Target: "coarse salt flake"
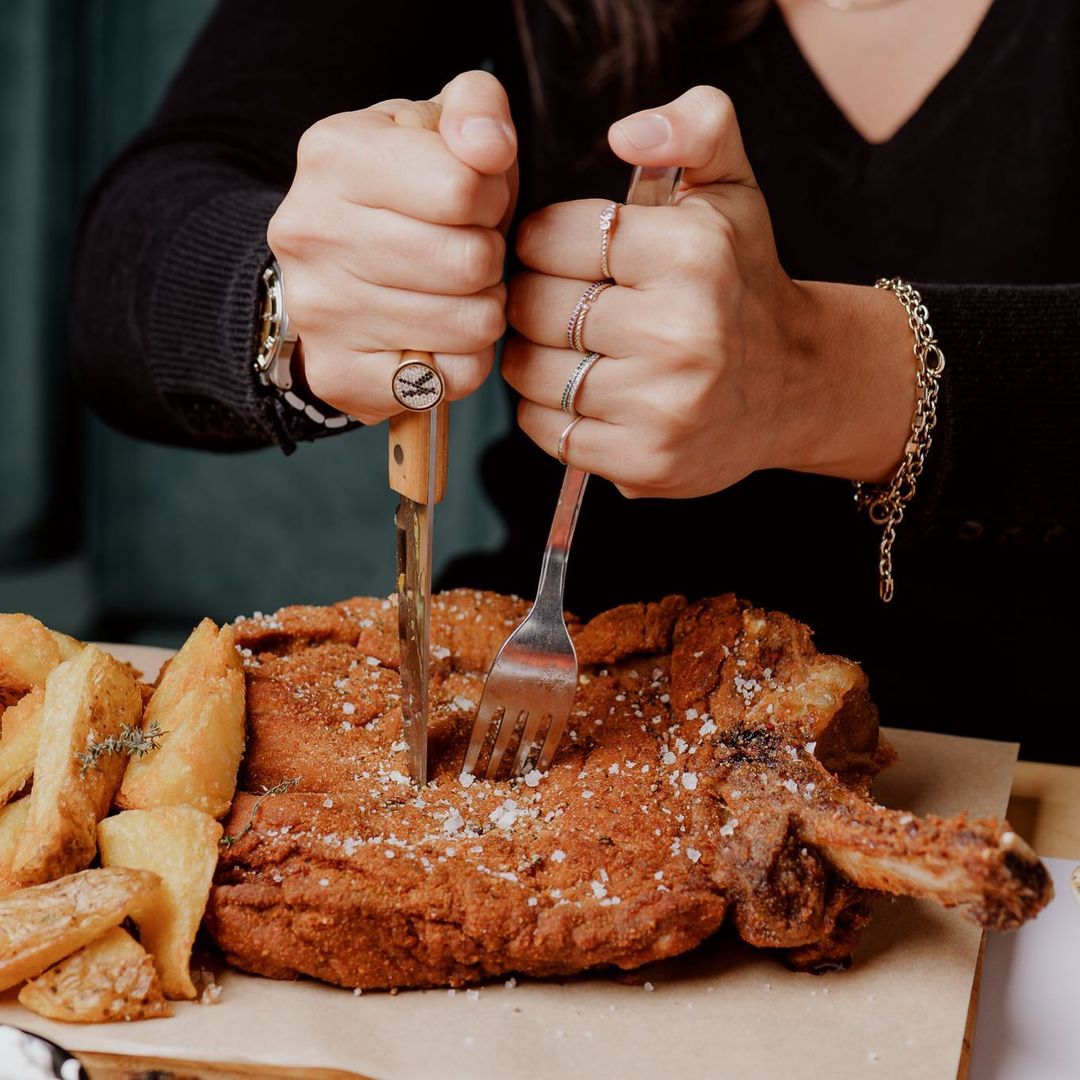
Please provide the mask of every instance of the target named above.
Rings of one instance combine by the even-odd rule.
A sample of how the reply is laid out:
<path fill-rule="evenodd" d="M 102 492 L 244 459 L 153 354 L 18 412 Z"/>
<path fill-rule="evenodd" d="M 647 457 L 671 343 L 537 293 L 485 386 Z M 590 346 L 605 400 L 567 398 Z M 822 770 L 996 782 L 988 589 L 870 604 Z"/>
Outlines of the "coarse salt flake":
<path fill-rule="evenodd" d="M 783 781 L 783 785 L 787 790 L 793 794 L 798 794 L 798 785 L 793 779 L 789 778 Z"/>
<path fill-rule="evenodd" d="M 717 732 L 717 726 L 714 720 L 708 717 L 699 729 L 699 736 L 705 736 Z"/>
<path fill-rule="evenodd" d="M 329 887 L 329 878 L 321 878 L 318 882 L 320 886 L 325 887 Z"/>
<path fill-rule="evenodd" d="M 688 790 L 695 790 L 697 786 L 698 780 L 697 774 L 693 772 L 682 772 L 681 781 L 683 787 Z"/>
<path fill-rule="evenodd" d="M 345 715 L 351 715 L 355 714 L 356 708 L 355 704 L 351 702 L 344 702 L 341 707 L 342 711 Z"/>
<path fill-rule="evenodd" d="M 595 880 L 590 883 L 594 897 L 597 899 L 603 899 L 607 894 L 606 886 L 600 882 Z"/>
<path fill-rule="evenodd" d="M 326 808 L 333 808 L 334 804 L 333 799 L 328 797 L 324 800 L 323 805 Z"/>
<path fill-rule="evenodd" d="M 525 774 L 523 778 L 525 785 L 531 788 L 534 788 L 538 786 L 543 775 L 539 770 L 534 768 Z"/>
<path fill-rule="evenodd" d="M 719 830 L 720 835 L 725 836 L 732 836 L 739 822 L 737 818 L 732 818 L 723 825 Z"/>
<path fill-rule="evenodd" d="M 471 772 L 463 771 L 459 776 L 459 782 L 462 786 L 467 788 L 475 782 L 476 778 Z"/>
<path fill-rule="evenodd" d="M 692 848 L 687 848 L 686 851 L 687 858 L 693 863 L 697 863 L 701 857 L 701 853 L 699 850 Z"/>
<path fill-rule="evenodd" d="M 551 855 L 551 860 L 554 862 L 561 863 L 565 858 L 565 852 L 561 849 L 555 849 Z"/>

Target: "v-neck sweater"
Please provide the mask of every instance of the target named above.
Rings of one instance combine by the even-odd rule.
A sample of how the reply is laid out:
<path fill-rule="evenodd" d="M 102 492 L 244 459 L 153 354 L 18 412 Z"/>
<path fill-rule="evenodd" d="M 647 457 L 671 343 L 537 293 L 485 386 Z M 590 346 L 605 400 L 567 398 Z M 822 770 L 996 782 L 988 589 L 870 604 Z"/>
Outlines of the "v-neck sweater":
<path fill-rule="evenodd" d="M 734 45 L 720 46 L 715 5 L 697 4 L 679 28 L 664 73 L 639 84 L 628 101 L 583 79 L 598 45 L 588 33 L 572 36 L 540 3 L 528 7 L 545 102 L 542 117 L 531 97 L 509 3 L 482 0 L 468 9 L 430 2 L 389 8 L 318 0 L 288 5 L 234 0 L 217 8 L 151 123 L 112 165 L 87 203 L 73 279 L 77 369 L 89 398 L 109 423 L 147 439 L 228 451 L 276 443 L 286 449 L 326 433 L 257 385 L 251 373 L 259 276 L 267 261 L 266 224 L 291 181 L 298 135 L 319 118 L 395 96 L 428 97 L 459 70 L 487 65 L 507 86 L 520 132 L 523 184 L 518 216 L 554 200 L 622 194 L 628 171 L 603 145 L 607 124 L 632 108 L 658 104 L 697 82 L 718 85 L 732 96 L 750 161 L 770 209 L 781 263 L 794 278 L 869 284 L 882 275 L 900 275 L 919 285 L 947 360 L 934 445 L 897 550 L 897 599 L 885 608 L 876 597 L 877 531 L 854 512 L 846 482 L 794 474 L 762 473 L 716 495 L 690 501 L 624 500 L 609 483 L 591 484 L 575 541 L 566 603 L 582 613 L 674 592 L 695 596 L 733 590 L 762 605 L 787 609 L 817 628 L 819 644 L 864 662 L 888 722 L 1023 739 L 1029 755 L 1078 757 L 1077 739 L 1060 728 L 1056 670 L 1078 635 L 1061 594 L 1074 575 L 1080 350 L 1080 220 L 1074 201 L 1080 182 L 1080 9 L 1070 0 L 995 0 L 964 54 L 897 133 L 881 145 L 863 140 L 828 96 L 775 8 L 755 31 Z M 482 479 L 509 526 L 505 548 L 452 566 L 444 582 L 531 594 L 560 470 L 516 430 L 486 456 Z"/>

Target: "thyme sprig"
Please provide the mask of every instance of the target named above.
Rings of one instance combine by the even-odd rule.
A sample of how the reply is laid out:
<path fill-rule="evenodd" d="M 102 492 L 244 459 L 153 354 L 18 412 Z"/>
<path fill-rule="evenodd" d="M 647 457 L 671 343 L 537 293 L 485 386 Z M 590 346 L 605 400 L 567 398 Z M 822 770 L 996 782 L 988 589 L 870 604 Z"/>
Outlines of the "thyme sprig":
<path fill-rule="evenodd" d="M 100 741 L 90 740 L 85 751 L 76 752 L 75 756 L 81 766 L 81 777 L 85 777 L 90 768 L 100 769 L 100 759 L 107 755 L 126 755 L 130 757 L 141 757 L 160 746 L 159 740 L 168 733 L 162 730 L 156 720 L 151 722 L 144 728 L 123 724 L 119 736 L 110 736 Z"/>
<path fill-rule="evenodd" d="M 252 830 L 256 814 L 263 801 L 268 797 L 285 793 L 299 784 L 302 777 L 298 776 L 293 778 L 284 780 L 271 787 L 263 786 L 260 794 L 253 805 L 249 819 L 237 834 L 225 835 L 219 840 L 220 847 L 229 848 Z"/>

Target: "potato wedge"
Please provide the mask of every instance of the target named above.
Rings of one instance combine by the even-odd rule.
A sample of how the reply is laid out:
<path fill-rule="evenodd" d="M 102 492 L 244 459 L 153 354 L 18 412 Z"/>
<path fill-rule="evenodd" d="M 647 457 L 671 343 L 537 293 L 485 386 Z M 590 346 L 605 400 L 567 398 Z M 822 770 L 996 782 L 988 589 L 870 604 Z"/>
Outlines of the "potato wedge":
<path fill-rule="evenodd" d="M 60 960 L 86 945 L 128 916 L 153 905 L 160 896 L 160 878 L 144 870 L 117 868 L 100 868 L 69 875 L 59 880 L 21 890 L 0 901 L 0 991 L 37 976 Z"/>
<path fill-rule="evenodd" d="M 70 1022 L 101 1022 L 138 1020 L 172 1015 L 172 1010 L 163 997 L 159 978 L 152 957 L 121 927 L 113 927 L 102 936 L 26 983 L 17 997 L 21 1005 L 49 1019 Z"/>
<path fill-rule="evenodd" d="M 156 724 L 161 733 L 158 748 L 129 761 L 116 804 L 125 809 L 188 805 L 220 819 L 229 811 L 235 789 L 237 773 L 244 747 L 245 725 L 245 687 L 242 663 L 236 651 L 233 630 L 228 625 L 219 630 L 211 620 L 203 620 L 165 670 L 144 715 L 144 731 Z"/>
<path fill-rule="evenodd" d="M 190 957 L 195 937 L 203 915 L 217 861 L 222 826 L 209 815 L 186 806 L 124 811 L 98 823 L 98 843 L 103 866 L 130 867 L 151 871 L 162 879 L 162 901 L 134 916 L 143 945 L 153 955 L 162 979 L 165 995 L 170 998 L 194 998 L 197 991 L 190 977 Z"/>
<path fill-rule="evenodd" d="M 102 755 L 93 767 L 84 770 L 77 755 L 93 743 L 120 735 L 123 726 L 138 726 L 142 700 L 129 669 L 94 646 L 87 646 L 76 659 L 62 663 L 47 677 L 39 748 L 34 767 L 35 780 L 30 796 L 29 818 L 12 869 L 14 877 L 25 885 L 44 882 L 86 867 L 95 856 L 97 823 L 108 812 L 122 775 L 125 759 L 115 754 Z"/>
<path fill-rule="evenodd" d="M 7 708 L 0 723 L 0 805 L 5 804 L 21 790 L 32 777 L 39 745 L 43 714 L 44 690 L 39 687 L 32 690 L 20 699 L 18 703 Z"/>
<path fill-rule="evenodd" d="M 20 884 L 12 877 L 12 863 L 26 825 L 29 808 L 29 799 L 25 797 L 0 808 L 0 899 L 20 889 Z"/>
<path fill-rule="evenodd" d="M 50 671 L 58 665 L 62 659 L 59 644 L 53 634 L 38 620 L 26 614 L 1 614 L 0 619 L 0 707 L 13 704 L 27 692 L 35 687 L 43 686 Z"/>
<path fill-rule="evenodd" d="M 70 636 L 54 630 L 49 631 L 57 645 L 61 662 L 76 658 L 85 647 L 84 643 Z"/>

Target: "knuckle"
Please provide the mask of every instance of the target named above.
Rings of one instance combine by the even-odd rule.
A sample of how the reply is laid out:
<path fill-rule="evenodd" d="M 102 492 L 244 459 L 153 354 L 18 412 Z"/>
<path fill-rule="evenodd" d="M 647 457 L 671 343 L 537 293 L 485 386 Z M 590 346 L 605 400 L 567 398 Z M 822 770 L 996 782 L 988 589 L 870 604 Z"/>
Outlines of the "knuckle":
<path fill-rule="evenodd" d="M 689 91 L 688 96 L 711 130 L 722 133 L 729 129 L 735 123 L 735 112 L 733 103 L 730 97 L 718 88 L 707 85 L 699 85 Z"/>
<path fill-rule="evenodd" d="M 501 337 L 505 329 L 505 306 L 503 298 L 493 290 L 492 294 L 479 295 L 471 297 L 459 306 L 459 326 L 465 352 L 477 352 L 491 345 Z"/>
<path fill-rule="evenodd" d="M 444 373 L 446 379 L 448 395 L 453 401 L 465 397 L 477 390 L 484 381 L 490 368 L 490 356 L 482 355 L 456 356 L 451 363 L 445 366 Z"/>
<path fill-rule="evenodd" d="M 705 275 L 714 276 L 729 262 L 734 242 L 734 233 L 730 222 L 724 215 L 711 211 L 707 214 L 696 214 L 681 226 L 676 242 L 677 263 L 682 269 L 697 276 Z"/>
<path fill-rule="evenodd" d="M 647 451 L 630 480 L 635 487 L 655 492 L 664 491 L 674 486 L 677 481 L 678 464 L 676 453 L 670 441 L 665 438 L 653 438 L 647 445 Z"/>
<path fill-rule="evenodd" d="M 287 285 L 287 301 L 289 316 L 301 328 L 311 334 L 311 328 L 323 325 L 334 317 L 333 303 L 327 291 L 318 287 L 307 275 L 301 274 L 294 277 L 290 276 Z"/>
<path fill-rule="evenodd" d="M 335 365 L 328 362 L 320 351 L 305 351 L 304 375 L 310 389 L 315 396 L 329 404 L 338 405 L 341 400 L 342 385 Z"/>
<path fill-rule="evenodd" d="M 297 162 L 298 170 L 316 167 L 333 160 L 338 139 L 338 126 L 334 117 L 330 116 L 319 120 L 308 128 L 301 134 L 297 147 Z"/>
<path fill-rule="evenodd" d="M 296 253 L 302 249 L 310 231 L 304 223 L 304 216 L 296 205 L 296 197 L 288 194 L 268 222 L 266 236 L 268 245 L 275 255 Z"/>
<path fill-rule="evenodd" d="M 485 230 L 465 232 L 455 235 L 448 244 L 446 270 L 465 293 L 475 293 L 497 284 L 502 275 L 503 255 L 503 241 L 500 234 Z"/>
<path fill-rule="evenodd" d="M 456 166 L 445 169 L 434 183 L 436 189 L 432 195 L 441 218 L 453 224 L 467 224 L 475 215 L 475 209 L 480 189 L 480 177 L 475 171 L 458 162 Z"/>

